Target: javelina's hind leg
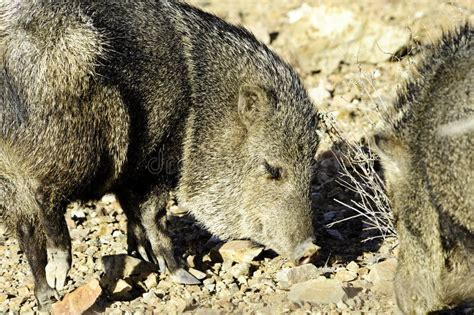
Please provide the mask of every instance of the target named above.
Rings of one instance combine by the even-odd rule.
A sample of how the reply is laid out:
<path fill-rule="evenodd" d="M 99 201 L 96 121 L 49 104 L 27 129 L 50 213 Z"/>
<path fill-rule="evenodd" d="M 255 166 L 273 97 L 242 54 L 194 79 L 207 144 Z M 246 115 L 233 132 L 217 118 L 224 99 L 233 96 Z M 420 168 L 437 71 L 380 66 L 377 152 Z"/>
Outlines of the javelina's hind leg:
<path fill-rule="evenodd" d="M 158 264 L 161 272 L 169 271 L 173 280 L 178 283 L 187 284 L 196 284 L 200 282 L 194 277 L 178 265 L 174 256 L 172 241 L 167 231 L 166 222 L 166 207 L 168 192 L 156 189 L 145 197 L 138 199 L 134 193 L 121 191 L 117 194 L 122 207 L 128 218 L 128 236 L 129 254 L 135 251 L 140 255 L 142 259 Z"/>
<path fill-rule="evenodd" d="M 47 256 L 45 236 L 40 225 L 36 222 L 33 223 L 28 220 L 19 220 L 17 227 L 17 235 L 21 249 L 26 256 L 34 277 L 35 287 L 34 289 L 39 308 L 43 310 L 48 308 L 50 304 L 57 300 L 58 296 L 56 291 L 49 286 L 46 279 L 46 273 L 45 269 L 47 264 Z"/>

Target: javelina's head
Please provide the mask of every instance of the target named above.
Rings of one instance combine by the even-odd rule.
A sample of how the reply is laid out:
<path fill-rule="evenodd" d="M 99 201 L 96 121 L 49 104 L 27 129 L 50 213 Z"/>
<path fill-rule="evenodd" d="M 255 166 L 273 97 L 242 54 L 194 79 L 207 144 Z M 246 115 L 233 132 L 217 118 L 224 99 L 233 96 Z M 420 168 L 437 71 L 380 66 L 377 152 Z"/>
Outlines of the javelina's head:
<path fill-rule="evenodd" d="M 236 87 L 235 94 L 227 108 L 218 108 L 216 113 L 211 114 L 214 120 L 207 120 L 209 113 L 194 113 L 194 123 L 189 126 L 180 187 L 180 200 L 207 229 L 222 238 L 248 238 L 260 243 L 297 262 L 301 262 L 315 253 L 318 248 L 314 243 L 310 194 L 311 165 L 319 142 L 317 131 L 318 123 L 317 112 L 299 80 L 295 78 L 293 82 L 268 85 L 244 83 Z"/>

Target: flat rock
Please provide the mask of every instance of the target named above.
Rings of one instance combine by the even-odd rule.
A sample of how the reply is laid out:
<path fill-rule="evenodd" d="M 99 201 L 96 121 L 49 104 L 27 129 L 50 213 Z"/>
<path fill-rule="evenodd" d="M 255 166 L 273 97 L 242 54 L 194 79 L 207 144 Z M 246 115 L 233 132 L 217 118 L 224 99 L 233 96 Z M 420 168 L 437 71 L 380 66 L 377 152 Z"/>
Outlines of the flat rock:
<path fill-rule="evenodd" d="M 397 265 L 397 261 L 395 258 L 391 258 L 379 263 L 370 266 L 370 271 L 366 279 L 374 283 L 381 281 L 393 281 Z"/>
<path fill-rule="evenodd" d="M 276 279 L 280 284 L 283 288 L 289 287 L 294 284 L 304 282 L 309 280 L 318 278 L 321 274 L 317 267 L 311 264 L 307 264 L 292 268 L 285 268 L 280 271 L 276 274 Z"/>
<path fill-rule="evenodd" d="M 233 241 L 230 241 L 222 245 L 218 250 L 218 252 L 224 261 L 231 261 L 239 263 L 250 263 L 263 251 L 263 247 L 257 246 L 253 242 L 245 240 L 237 240 Z"/>
<path fill-rule="evenodd" d="M 199 270 L 193 268 L 189 268 L 188 272 L 199 280 L 202 280 L 206 278 L 207 277 L 206 273 L 203 272 Z"/>
<path fill-rule="evenodd" d="M 347 282 L 355 280 L 357 277 L 357 273 L 346 269 L 342 269 L 338 271 L 337 272 L 334 278 L 338 280 L 343 282 Z"/>
<path fill-rule="evenodd" d="M 302 283 L 299 283 L 292 285 L 288 294 L 288 299 L 293 302 L 298 303 L 302 303 L 307 302 L 315 304 L 327 304 L 332 303 L 336 304 L 347 300 L 348 296 L 340 281 L 333 279 L 328 279 L 321 277 L 320 278 L 307 281 Z"/>
<path fill-rule="evenodd" d="M 58 314 L 79 315 L 87 311 L 90 307 L 94 305 L 99 296 L 101 295 L 102 291 L 98 280 L 94 279 L 83 285 L 79 287 L 70 293 L 66 294 L 62 300 L 53 304 L 52 309 L 52 315 Z"/>

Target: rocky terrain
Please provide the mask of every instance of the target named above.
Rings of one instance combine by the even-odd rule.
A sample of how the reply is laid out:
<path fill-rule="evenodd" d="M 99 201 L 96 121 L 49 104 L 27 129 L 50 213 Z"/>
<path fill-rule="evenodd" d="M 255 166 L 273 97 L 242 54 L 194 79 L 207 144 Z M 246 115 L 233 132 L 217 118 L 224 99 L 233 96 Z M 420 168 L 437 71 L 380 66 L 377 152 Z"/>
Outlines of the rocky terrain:
<path fill-rule="evenodd" d="M 321 250 L 314 263 L 296 267 L 272 252 L 248 241 L 233 241 L 225 243 L 211 236 L 176 205 L 169 205 L 169 218 L 177 255 L 196 277 L 202 280 L 202 285 L 185 286 L 172 283 L 167 276 L 154 273 L 155 267 L 126 255 L 126 219 L 114 196 L 106 196 L 100 201 L 80 205 L 73 204 L 68 208 L 67 217 L 73 243 L 73 263 L 63 300 L 52 307 L 54 313 L 103 312 L 115 314 L 156 313 L 172 314 L 181 313 L 208 314 L 241 313 L 245 314 L 316 313 L 394 313 L 393 277 L 396 266 L 397 241 L 385 220 L 374 222 L 369 214 L 361 215 L 365 198 L 343 183 L 349 178 L 340 174 L 344 166 L 354 162 L 350 155 L 334 149 L 331 137 L 326 136 L 317 155 L 312 193 L 316 238 Z M 293 64 L 302 76 L 317 107 L 335 120 L 341 137 L 357 142 L 372 132 L 380 118 L 380 112 L 390 106 L 398 84 L 409 76 L 412 63 L 420 56 L 420 47 L 438 38 L 442 31 L 474 17 L 474 1 L 391 0 L 335 1 L 266 0 L 252 1 L 192 0 L 193 4 L 233 22 L 246 26 L 262 41 L 268 44 Z M 33 283 L 27 263 L 16 242 L 0 225 L 0 313 L 30 313 L 38 311 L 33 296 Z M 371 212 L 379 216 L 389 215 L 381 209 L 371 208 Z M 380 173 L 375 161 L 371 168 Z"/>

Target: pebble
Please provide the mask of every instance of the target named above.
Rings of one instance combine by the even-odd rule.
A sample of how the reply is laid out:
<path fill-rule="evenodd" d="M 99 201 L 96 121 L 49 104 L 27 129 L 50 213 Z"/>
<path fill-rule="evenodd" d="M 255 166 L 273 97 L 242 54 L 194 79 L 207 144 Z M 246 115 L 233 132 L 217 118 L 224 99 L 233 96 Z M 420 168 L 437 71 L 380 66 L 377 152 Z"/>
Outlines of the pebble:
<path fill-rule="evenodd" d="M 245 277 L 249 275 L 250 268 L 250 264 L 248 263 L 241 263 L 233 266 L 229 269 L 229 273 L 235 278 L 237 279 L 242 276 L 246 276 Z"/>
<path fill-rule="evenodd" d="M 369 270 L 370 272 L 369 268 L 365 267 L 360 267 L 362 268 L 359 268 L 357 272 L 359 276 L 359 277 L 364 278 L 367 274 L 368 276 Z"/>
<path fill-rule="evenodd" d="M 347 263 L 346 269 L 352 272 L 357 273 L 359 269 L 359 265 L 356 262 L 352 261 L 348 264 Z"/>
<path fill-rule="evenodd" d="M 142 299 L 144 303 L 151 305 L 155 305 L 159 303 L 160 301 L 160 300 L 156 295 L 154 292 L 146 292 L 142 295 Z"/>
<path fill-rule="evenodd" d="M 118 279 L 116 283 L 114 288 L 111 293 L 116 296 L 118 296 L 123 297 L 121 296 L 126 296 L 131 292 L 133 288 L 132 287 L 129 283 L 124 280 L 120 279 Z"/>
<path fill-rule="evenodd" d="M 209 279 L 205 279 L 203 282 L 204 287 L 208 289 L 210 292 L 214 292 L 216 288 L 215 281 L 213 278 L 207 278 Z"/>
<path fill-rule="evenodd" d="M 280 271 L 276 274 L 276 279 L 280 284 L 281 286 L 285 288 L 289 287 L 294 284 L 304 282 L 309 280 L 318 278 L 321 274 L 317 267 L 311 264 L 307 264 L 292 268 L 285 268 Z"/>
<path fill-rule="evenodd" d="M 393 281 L 395 274 L 397 263 L 396 259 L 392 258 L 370 266 L 370 271 L 367 277 L 367 280 L 375 283 L 379 281 Z"/>
<path fill-rule="evenodd" d="M 143 282 L 148 290 L 150 290 L 155 287 L 157 286 L 157 275 L 153 273 L 152 273 L 147 276 L 147 277 Z"/>
<path fill-rule="evenodd" d="M 116 202 L 116 198 L 115 195 L 111 194 L 107 194 L 103 196 L 100 201 L 101 202 L 105 204 L 111 204 L 115 202 Z"/>

